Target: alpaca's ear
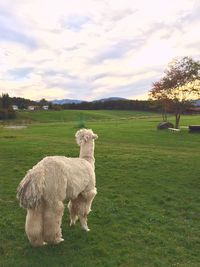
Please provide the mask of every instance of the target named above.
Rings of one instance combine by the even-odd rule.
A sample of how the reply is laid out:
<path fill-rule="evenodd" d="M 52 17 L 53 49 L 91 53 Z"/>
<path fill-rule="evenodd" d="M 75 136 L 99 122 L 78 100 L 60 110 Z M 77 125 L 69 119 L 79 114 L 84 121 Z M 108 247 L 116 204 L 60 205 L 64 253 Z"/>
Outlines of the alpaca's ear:
<path fill-rule="evenodd" d="M 97 134 L 93 134 L 92 138 L 95 140 L 98 139 L 98 135 Z"/>
<path fill-rule="evenodd" d="M 75 136 L 77 144 L 80 146 L 84 138 L 84 135 L 83 135 L 81 130 L 77 131 L 77 132 Z"/>

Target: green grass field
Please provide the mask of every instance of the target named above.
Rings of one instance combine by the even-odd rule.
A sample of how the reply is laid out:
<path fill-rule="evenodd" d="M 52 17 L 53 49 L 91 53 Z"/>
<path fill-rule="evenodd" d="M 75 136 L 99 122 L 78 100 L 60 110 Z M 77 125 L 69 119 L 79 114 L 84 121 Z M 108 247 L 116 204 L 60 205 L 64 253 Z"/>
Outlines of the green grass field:
<path fill-rule="evenodd" d="M 153 116 L 157 116 L 157 114 L 152 112 L 152 113 L 141 111 L 120 111 L 106 110 L 108 111 L 100 110 L 95 110 L 91 111 L 85 110 L 63 110 L 59 111 L 36 111 L 32 112 L 28 111 L 19 112 L 18 115 L 18 120 L 36 122 L 70 122 L 72 121 L 77 122 L 81 119 L 88 121 L 95 121 L 99 120 L 103 121 L 108 120 L 125 119 L 134 117 Z"/>
<path fill-rule="evenodd" d="M 189 134 L 187 128 L 182 128 L 181 133 L 173 133 L 166 131 L 156 131 L 156 125 L 161 119 L 158 114 L 122 111 L 70 111 L 52 112 L 51 111 L 19 114 L 24 121 L 24 114 L 26 119 L 35 122 L 24 129 L 7 129 L 1 126 L 0 130 L 0 266 L 11 267 L 47 267 L 105 267 L 153 267 L 157 266 L 200 267 L 200 164 L 200 134 Z M 62 225 L 64 242 L 56 246 L 48 246 L 40 248 L 31 248 L 24 231 L 24 227 L 26 211 L 20 208 L 16 199 L 16 188 L 28 169 L 44 157 L 48 155 L 64 155 L 74 157 L 79 155 L 79 147 L 75 144 L 74 135 L 77 130 L 76 126 L 80 118 L 81 113 L 84 118 L 86 126 L 93 129 L 99 136 L 95 148 L 97 185 L 98 193 L 93 203 L 92 211 L 89 217 L 89 226 L 91 230 L 88 234 L 81 229 L 79 223 L 74 227 L 70 229 L 68 212 L 66 207 Z M 190 124 L 200 124 L 200 116 L 183 116 L 181 120 L 181 126 L 186 126 Z M 172 116 L 171 121 L 175 120 Z"/>

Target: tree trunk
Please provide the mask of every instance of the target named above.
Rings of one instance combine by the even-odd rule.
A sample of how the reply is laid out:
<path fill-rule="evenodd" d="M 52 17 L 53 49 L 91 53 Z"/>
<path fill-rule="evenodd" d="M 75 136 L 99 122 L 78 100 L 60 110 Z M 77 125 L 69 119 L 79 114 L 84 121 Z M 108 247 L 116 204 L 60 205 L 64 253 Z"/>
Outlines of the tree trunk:
<path fill-rule="evenodd" d="M 178 129 L 179 129 L 180 118 L 182 113 L 182 103 L 177 101 L 175 104 L 175 128 Z"/>
<path fill-rule="evenodd" d="M 167 114 L 165 105 L 163 105 L 162 112 L 162 117 L 164 122 L 168 121 L 167 120 Z"/>
<path fill-rule="evenodd" d="M 178 129 L 179 129 L 179 125 L 180 119 L 181 114 L 180 113 L 176 113 L 175 116 L 176 119 L 175 124 L 175 128 Z"/>

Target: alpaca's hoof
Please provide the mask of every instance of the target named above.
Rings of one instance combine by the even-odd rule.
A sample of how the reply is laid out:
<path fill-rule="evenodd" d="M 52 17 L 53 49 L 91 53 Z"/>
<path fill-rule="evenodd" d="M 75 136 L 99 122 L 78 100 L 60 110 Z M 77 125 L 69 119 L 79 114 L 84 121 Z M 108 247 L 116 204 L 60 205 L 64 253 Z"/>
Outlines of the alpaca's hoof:
<path fill-rule="evenodd" d="M 35 243 L 31 242 L 31 245 L 34 247 L 41 247 L 47 245 L 47 243 L 43 241 L 39 241 L 41 242 L 33 242 Z"/>
<path fill-rule="evenodd" d="M 88 232 L 91 230 L 87 227 L 83 227 L 83 231 L 84 229 L 87 233 Z"/>
<path fill-rule="evenodd" d="M 58 244 L 64 241 L 64 239 L 62 238 L 60 238 L 56 240 L 55 243 L 56 244 Z"/>

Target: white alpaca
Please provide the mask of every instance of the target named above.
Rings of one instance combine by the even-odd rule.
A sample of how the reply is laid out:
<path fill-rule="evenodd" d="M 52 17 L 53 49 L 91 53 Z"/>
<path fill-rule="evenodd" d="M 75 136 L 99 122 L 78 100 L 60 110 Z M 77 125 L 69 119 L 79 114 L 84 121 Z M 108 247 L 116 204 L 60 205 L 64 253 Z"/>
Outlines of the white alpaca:
<path fill-rule="evenodd" d="M 27 212 L 25 228 L 26 233 L 30 242 L 34 246 L 41 246 L 47 243 L 59 243 L 64 240 L 62 238 L 61 225 L 64 208 L 63 202 L 66 198 L 70 200 L 68 206 L 70 213 L 70 225 L 74 224 L 79 217 L 82 227 L 87 231 L 89 231 L 87 224 L 87 216 L 90 211 L 92 202 L 96 194 L 96 182 L 94 168 L 95 159 L 94 158 L 94 140 L 99 137 L 91 130 L 83 129 L 77 132 L 75 136 L 77 143 L 80 147 L 80 158 L 70 158 L 62 156 L 52 156 L 44 158 L 31 169 L 20 183 L 17 190 L 17 197 L 20 202 L 20 206 L 27 209 Z"/>

